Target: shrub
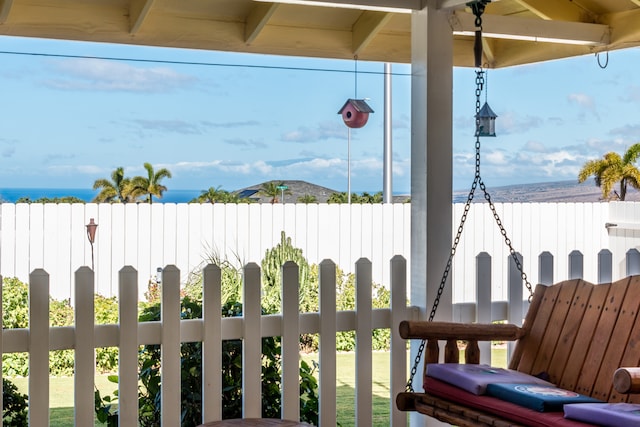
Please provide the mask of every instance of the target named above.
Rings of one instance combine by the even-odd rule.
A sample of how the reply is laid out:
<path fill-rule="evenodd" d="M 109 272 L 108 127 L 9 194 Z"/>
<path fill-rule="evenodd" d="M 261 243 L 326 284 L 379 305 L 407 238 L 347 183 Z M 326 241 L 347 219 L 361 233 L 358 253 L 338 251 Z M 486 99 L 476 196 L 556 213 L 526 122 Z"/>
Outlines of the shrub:
<path fill-rule="evenodd" d="M 10 427 L 24 427 L 28 426 L 28 411 L 27 396 L 18 392 L 17 387 L 7 379 L 3 378 L 3 404 L 2 425 Z"/>
<path fill-rule="evenodd" d="M 182 426 L 200 425 L 202 417 L 201 401 L 202 397 L 202 343 L 182 343 L 181 348 L 181 394 Z M 145 427 L 158 426 L 160 422 L 161 403 L 160 398 L 160 345 L 147 345 L 141 350 L 139 358 L 140 372 L 139 377 L 141 385 L 139 389 L 139 425 Z M 228 340 L 223 342 L 222 367 L 222 380 L 223 384 L 222 403 L 224 419 L 238 418 L 242 416 L 242 340 Z M 272 337 L 267 337 L 262 340 L 263 363 L 262 370 L 262 416 L 266 418 L 276 418 L 280 416 L 281 400 L 281 369 L 280 340 Z M 318 420 L 318 405 L 317 382 L 313 375 L 313 369 L 302 361 L 300 371 L 301 420 L 317 424 Z M 202 306 L 200 301 L 187 296 L 182 299 L 182 318 L 200 318 L 202 314 Z M 111 412 L 112 396 L 101 399 L 99 393 L 96 393 L 96 411 L 104 422 L 113 423 L 115 414 Z M 160 319 L 160 304 L 149 304 L 141 313 L 139 321 L 152 321 Z M 242 316 L 242 305 L 237 302 L 228 302 L 222 307 L 223 317 Z"/>
<path fill-rule="evenodd" d="M 4 328 L 29 328 L 29 291 L 28 284 L 22 282 L 16 278 L 3 278 L 3 292 L 2 296 L 3 324 Z M 28 353 L 9 353 L 2 355 L 2 371 L 4 376 L 28 376 Z M 50 309 L 50 326 L 71 326 L 74 321 L 74 311 L 67 300 L 59 301 L 51 298 L 49 303 Z M 118 306 L 115 298 L 107 298 L 95 295 L 95 313 L 96 323 L 102 324 L 107 323 L 118 323 Z M 50 374 L 55 375 L 69 375 L 73 373 L 74 365 L 74 354 L 73 350 L 50 351 Z M 117 358 L 118 352 L 117 348 L 97 348 L 96 353 L 97 370 L 103 372 L 112 372 L 117 366 Z"/>

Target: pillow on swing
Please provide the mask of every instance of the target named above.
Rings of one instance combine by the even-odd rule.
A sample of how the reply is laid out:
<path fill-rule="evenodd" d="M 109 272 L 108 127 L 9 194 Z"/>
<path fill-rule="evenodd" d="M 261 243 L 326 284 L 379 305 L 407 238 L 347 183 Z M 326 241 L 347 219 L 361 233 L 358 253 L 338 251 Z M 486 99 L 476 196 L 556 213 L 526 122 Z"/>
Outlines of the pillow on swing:
<path fill-rule="evenodd" d="M 555 412 L 563 410 L 563 406 L 567 404 L 588 403 L 604 403 L 597 399 L 568 390 L 562 389 L 552 385 L 528 384 L 500 383 L 498 384 L 489 384 L 487 387 L 487 394 L 494 397 L 541 412 Z"/>
<path fill-rule="evenodd" d="M 510 383 L 535 384 L 552 386 L 553 384 L 537 377 L 514 370 L 494 367 L 484 364 L 467 364 L 449 363 L 435 364 L 427 364 L 426 375 L 448 383 L 474 394 L 479 395 L 485 394 L 487 385 L 494 383 Z"/>
<path fill-rule="evenodd" d="M 640 405 L 627 403 L 585 403 L 581 404 L 569 404 L 564 406 L 565 418 L 594 423 L 602 426 L 611 427 L 621 427 L 636 426 L 640 425 Z"/>

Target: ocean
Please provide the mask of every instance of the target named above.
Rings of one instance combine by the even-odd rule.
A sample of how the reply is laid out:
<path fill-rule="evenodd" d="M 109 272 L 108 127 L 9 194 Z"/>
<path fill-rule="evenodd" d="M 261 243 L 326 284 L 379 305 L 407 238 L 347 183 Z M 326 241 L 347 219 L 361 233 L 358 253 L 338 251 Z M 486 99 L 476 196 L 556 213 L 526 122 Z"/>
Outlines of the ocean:
<path fill-rule="evenodd" d="M 10 203 L 14 203 L 21 198 L 27 197 L 31 200 L 42 198 L 76 197 L 86 202 L 91 202 L 98 193 L 98 191 L 90 189 L 71 189 L 49 188 L 0 188 L 0 201 Z M 177 190 L 171 189 L 164 192 L 163 198 L 159 200 L 154 199 L 154 203 L 186 203 L 197 197 L 201 194 L 201 190 Z"/>

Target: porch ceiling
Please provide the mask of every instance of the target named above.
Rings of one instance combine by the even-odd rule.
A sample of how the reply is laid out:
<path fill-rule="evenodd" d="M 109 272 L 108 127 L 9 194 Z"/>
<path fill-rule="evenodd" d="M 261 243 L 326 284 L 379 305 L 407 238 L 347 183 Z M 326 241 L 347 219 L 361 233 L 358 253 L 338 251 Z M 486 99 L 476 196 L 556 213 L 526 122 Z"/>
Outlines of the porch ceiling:
<path fill-rule="evenodd" d="M 255 53 L 347 59 L 354 59 L 407 63 L 411 62 L 411 11 L 420 8 L 422 0 L 324 0 L 344 6 L 348 2 L 362 5 L 362 9 L 312 5 L 312 0 L 281 0 L 274 2 L 242 0 L 0 0 L 0 35 L 33 37 Z M 632 47 L 640 45 L 640 0 L 495 0 L 487 5 L 483 18 L 485 66 L 496 68 Z M 451 28 L 454 33 L 454 66 L 473 66 L 473 45 L 474 17 L 464 0 L 438 0 L 437 5 L 448 13 Z"/>

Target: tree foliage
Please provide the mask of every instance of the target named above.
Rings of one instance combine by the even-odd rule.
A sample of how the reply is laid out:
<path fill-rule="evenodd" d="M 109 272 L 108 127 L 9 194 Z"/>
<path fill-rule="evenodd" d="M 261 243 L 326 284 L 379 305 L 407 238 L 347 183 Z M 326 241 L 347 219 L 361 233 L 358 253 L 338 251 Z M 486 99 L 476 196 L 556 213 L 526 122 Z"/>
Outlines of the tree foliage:
<path fill-rule="evenodd" d="M 31 200 L 30 197 L 21 197 L 17 199 L 15 203 L 81 203 L 83 204 L 87 202 L 77 197 L 73 196 L 64 196 L 62 197 L 53 197 L 55 198 L 42 197 L 37 199 Z"/>
<path fill-rule="evenodd" d="M 112 203 L 117 202 L 122 203 L 135 202 L 142 198 L 148 203 L 152 203 L 153 197 L 162 198 L 163 194 L 168 188 L 160 183 L 163 179 L 172 177 L 171 173 L 168 169 L 164 168 L 155 171 L 153 166 L 149 163 L 142 164 L 147 172 L 147 176 L 136 176 L 132 178 L 126 177 L 123 167 L 119 167 L 114 170 L 111 175 L 111 179 L 98 179 L 94 182 L 93 189 L 95 190 L 100 189 L 99 194 L 92 200 L 97 203 Z"/>
<path fill-rule="evenodd" d="M 630 147 L 623 155 L 613 152 L 609 152 L 604 155 L 602 159 L 590 160 L 585 163 L 579 173 L 578 178 L 579 182 L 584 182 L 588 177 L 593 176 L 596 186 L 600 187 L 602 191 L 602 198 L 606 200 L 616 199 L 624 201 L 627 195 L 628 185 L 636 189 L 640 189 L 640 171 L 635 164 L 640 154 L 640 143 L 636 143 Z M 619 192 L 614 189 L 617 183 L 619 186 Z"/>
<path fill-rule="evenodd" d="M 297 202 L 306 204 L 317 203 L 317 199 L 316 196 L 308 194 L 306 194 L 299 197 L 298 196 Z"/>
<path fill-rule="evenodd" d="M 291 192 L 288 188 L 283 190 L 282 187 L 285 186 L 284 181 L 270 181 L 262 184 L 259 193 L 265 196 L 270 198 L 271 203 L 280 203 L 279 196 L 286 194 L 291 194 Z"/>
<path fill-rule="evenodd" d="M 143 165 L 147 172 L 147 176 L 136 176 L 130 180 L 130 184 L 129 193 L 136 199 L 141 197 L 145 198 L 147 203 L 152 203 L 154 197 L 161 199 L 167 187 L 160 183 L 163 179 L 172 177 L 171 172 L 165 168 L 160 168 L 159 170 L 155 171 L 153 166 L 146 161 Z"/>
<path fill-rule="evenodd" d="M 383 201 L 383 196 L 382 192 L 378 192 L 373 194 L 370 194 L 364 191 L 361 195 L 354 193 L 351 194 L 351 203 L 367 204 L 382 203 Z M 347 192 L 341 192 L 339 193 L 334 193 L 328 198 L 327 203 L 348 203 L 348 196 Z"/>
<path fill-rule="evenodd" d="M 117 167 L 111 174 L 111 180 L 102 178 L 95 181 L 93 187 L 94 190 L 100 190 L 99 194 L 95 197 L 93 201 L 99 203 L 110 203 L 117 202 L 124 203 L 132 201 L 131 195 L 129 194 L 130 184 L 130 179 L 125 177 L 124 171 L 124 167 Z"/>
<path fill-rule="evenodd" d="M 221 187 L 210 187 L 209 189 L 203 190 L 199 196 L 191 200 L 189 203 L 252 203 L 252 200 L 249 198 L 241 198 L 237 192 L 230 192 L 226 190 L 221 189 Z"/>

